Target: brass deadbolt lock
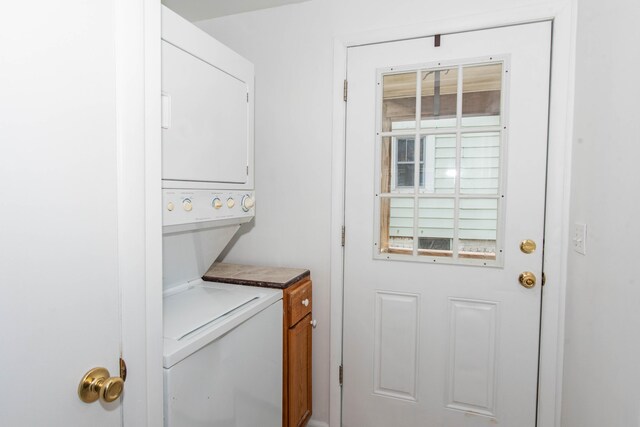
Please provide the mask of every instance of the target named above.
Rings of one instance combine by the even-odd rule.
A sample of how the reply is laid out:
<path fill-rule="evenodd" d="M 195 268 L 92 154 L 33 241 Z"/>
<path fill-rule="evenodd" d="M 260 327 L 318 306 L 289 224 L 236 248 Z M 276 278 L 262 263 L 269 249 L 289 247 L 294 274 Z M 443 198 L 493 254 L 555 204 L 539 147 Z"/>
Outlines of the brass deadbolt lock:
<path fill-rule="evenodd" d="M 526 239 L 520 243 L 520 249 L 523 253 L 528 254 L 529 254 L 533 253 L 536 249 L 537 246 L 534 240 Z"/>
<path fill-rule="evenodd" d="M 536 283 L 536 278 L 535 276 L 532 272 L 526 271 L 522 273 L 521 273 L 519 277 L 519 281 L 522 286 L 528 289 L 532 288 L 534 287 Z"/>
<path fill-rule="evenodd" d="M 91 403 L 101 399 L 105 402 L 112 402 L 116 400 L 121 396 L 124 386 L 124 380 L 120 377 L 111 377 L 109 372 L 106 368 L 98 367 L 90 370 L 82 378 L 78 387 L 78 394 L 82 402 Z"/>

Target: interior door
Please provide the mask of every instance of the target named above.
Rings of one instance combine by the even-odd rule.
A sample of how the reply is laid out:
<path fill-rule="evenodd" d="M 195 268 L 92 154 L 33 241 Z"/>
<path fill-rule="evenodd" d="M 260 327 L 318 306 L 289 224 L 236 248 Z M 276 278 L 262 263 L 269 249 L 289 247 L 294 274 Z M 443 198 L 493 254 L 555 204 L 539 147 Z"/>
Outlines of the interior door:
<path fill-rule="evenodd" d="M 525 427 L 535 425 L 542 268 L 551 22 L 524 25 L 386 43 L 349 48 L 348 55 L 348 88 L 346 145 L 344 311 L 343 352 L 343 425 L 347 427 L 482 426 L 499 425 Z"/>
<path fill-rule="evenodd" d="M 132 210 L 120 209 L 118 195 L 120 157 L 117 151 L 116 78 L 116 19 L 113 2 L 66 1 L 62 3 L 38 2 L 8 4 L 0 18 L 0 39 L 5 41 L 0 55 L 2 92 L 0 134 L 0 206 L 2 221 L 0 232 L 0 274 L 2 285 L 0 304 L 2 386 L 0 390 L 0 426 L 121 426 L 123 414 L 121 401 L 85 403 L 78 398 L 78 387 L 82 376 L 93 367 L 106 367 L 114 377 L 119 376 L 119 361 L 121 350 L 121 331 L 119 289 L 119 218 L 134 214 Z M 127 385 L 144 380 L 144 372 L 130 372 Z M 137 402 L 142 412 L 146 412 L 145 402 Z"/>

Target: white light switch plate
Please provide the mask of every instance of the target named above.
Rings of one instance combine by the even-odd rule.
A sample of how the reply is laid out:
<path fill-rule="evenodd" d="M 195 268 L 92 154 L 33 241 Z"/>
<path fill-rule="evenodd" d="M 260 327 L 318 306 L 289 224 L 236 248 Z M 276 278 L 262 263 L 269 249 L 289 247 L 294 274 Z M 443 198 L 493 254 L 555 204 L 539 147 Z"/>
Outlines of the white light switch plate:
<path fill-rule="evenodd" d="M 581 254 L 586 255 L 586 248 L 587 228 L 586 224 L 578 223 L 574 223 L 573 243 L 573 247 L 576 252 Z"/>

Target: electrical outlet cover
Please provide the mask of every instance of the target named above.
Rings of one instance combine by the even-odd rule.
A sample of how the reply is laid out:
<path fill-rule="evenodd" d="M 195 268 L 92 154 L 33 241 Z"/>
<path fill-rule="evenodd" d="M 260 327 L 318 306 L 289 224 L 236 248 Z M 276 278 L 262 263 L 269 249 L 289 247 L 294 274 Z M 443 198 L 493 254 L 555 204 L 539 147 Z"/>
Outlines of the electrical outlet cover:
<path fill-rule="evenodd" d="M 572 240 L 573 242 L 573 247 L 576 252 L 586 256 L 586 246 L 587 228 L 586 224 L 580 223 L 574 223 L 574 231 Z"/>

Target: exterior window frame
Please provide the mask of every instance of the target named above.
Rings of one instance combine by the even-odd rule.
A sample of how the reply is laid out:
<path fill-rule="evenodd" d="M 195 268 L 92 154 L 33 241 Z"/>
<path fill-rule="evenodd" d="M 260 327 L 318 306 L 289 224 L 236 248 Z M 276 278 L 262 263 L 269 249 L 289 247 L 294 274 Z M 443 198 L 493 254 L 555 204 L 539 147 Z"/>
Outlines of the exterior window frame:
<path fill-rule="evenodd" d="M 415 157 L 421 156 L 418 167 L 422 167 L 422 171 L 418 173 L 419 178 L 422 182 L 417 187 L 423 192 L 426 188 L 426 178 L 425 174 L 426 170 L 426 136 L 422 135 L 420 142 L 420 148 L 418 149 L 414 136 L 393 136 L 391 142 L 392 146 L 391 147 L 392 154 L 391 159 L 391 192 L 408 193 L 413 193 L 415 186 L 415 182 L 411 185 L 399 185 L 398 182 L 399 177 L 398 166 L 402 164 L 412 165 L 416 167 Z M 398 160 L 398 141 L 400 140 L 412 141 L 414 145 L 414 161 L 402 161 Z M 410 145 L 408 141 L 406 145 Z"/>

